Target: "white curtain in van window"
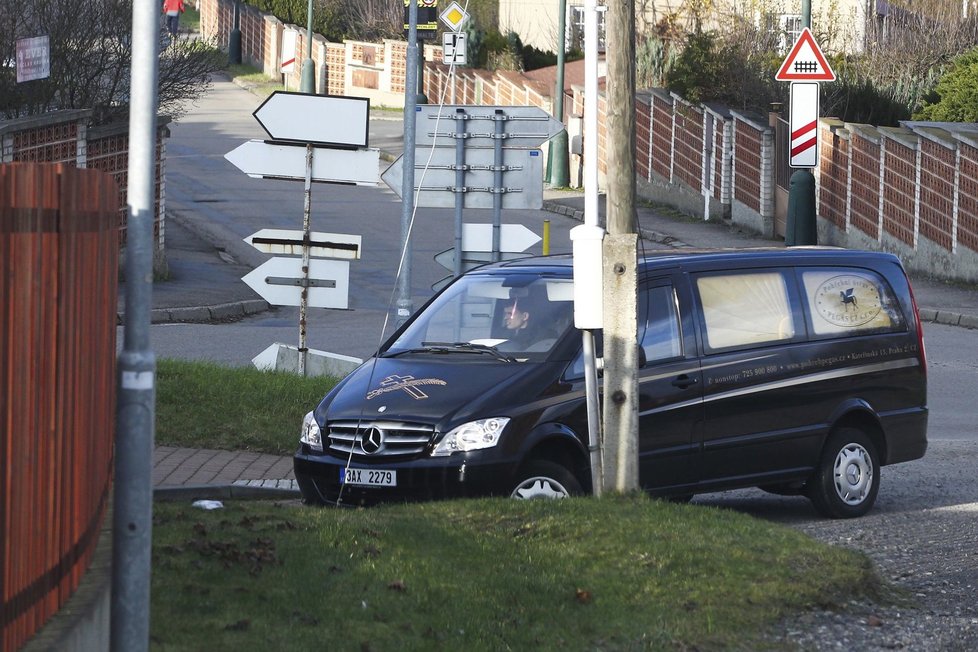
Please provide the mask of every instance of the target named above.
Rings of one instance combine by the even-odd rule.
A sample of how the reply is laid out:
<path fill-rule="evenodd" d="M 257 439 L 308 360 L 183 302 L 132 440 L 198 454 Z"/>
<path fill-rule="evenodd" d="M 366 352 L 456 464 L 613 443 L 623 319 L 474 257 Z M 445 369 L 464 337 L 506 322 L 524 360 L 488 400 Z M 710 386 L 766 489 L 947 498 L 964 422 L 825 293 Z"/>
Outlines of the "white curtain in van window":
<path fill-rule="evenodd" d="M 712 349 L 717 349 L 790 339 L 794 336 L 794 327 L 784 278 L 779 272 L 707 276 L 697 278 L 697 288 L 700 296 L 706 328 L 707 344 Z"/>

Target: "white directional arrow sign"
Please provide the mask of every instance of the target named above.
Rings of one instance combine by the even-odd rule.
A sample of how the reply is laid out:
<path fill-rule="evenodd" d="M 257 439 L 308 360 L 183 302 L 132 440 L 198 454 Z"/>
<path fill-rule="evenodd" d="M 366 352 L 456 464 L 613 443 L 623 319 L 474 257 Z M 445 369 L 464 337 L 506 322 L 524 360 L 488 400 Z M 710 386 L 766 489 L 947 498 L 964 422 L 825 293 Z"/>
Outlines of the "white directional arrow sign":
<path fill-rule="evenodd" d="M 310 232 L 309 255 L 313 257 L 351 260 L 355 260 L 360 258 L 362 236 L 357 235 L 341 234 L 318 232 Z M 250 245 L 263 252 L 273 254 L 302 255 L 303 239 L 303 232 L 297 230 L 263 229 L 243 239 Z"/>
<path fill-rule="evenodd" d="M 267 261 L 241 279 L 271 305 L 286 306 L 299 306 L 301 301 L 302 285 L 308 282 L 308 307 L 344 309 L 348 309 L 349 273 L 349 261 L 315 259 L 309 260 L 309 281 L 304 281 L 301 258 L 290 258 L 276 257 Z"/>
<path fill-rule="evenodd" d="M 464 131 L 466 149 L 483 147 L 492 148 L 498 140 L 507 148 L 537 148 L 564 129 L 564 125 L 541 108 L 528 106 L 442 106 L 432 105 L 417 105 L 416 144 L 419 148 L 425 146 L 454 147 L 458 131 Z"/>
<path fill-rule="evenodd" d="M 277 91 L 271 95 L 254 111 L 253 115 L 272 140 L 289 141 L 347 147 L 366 147 L 368 143 L 369 109 L 369 98 L 322 95 Z"/>
<path fill-rule="evenodd" d="M 522 224 L 501 224 L 500 229 L 500 240 L 499 251 L 505 253 L 522 252 L 540 241 L 541 237 Z M 473 252 L 492 252 L 492 224 L 484 224 L 464 223 L 462 238 L 463 252 L 467 254 Z"/>
<path fill-rule="evenodd" d="M 304 180 L 306 168 L 306 147 L 301 145 L 271 143 L 259 140 L 249 140 L 225 155 L 226 159 L 248 175 L 257 178 L 278 178 Z M 344 150 L 315 147 L 312 168 L 312 181 L 365 185 L 376 185 L 379 180 L 379 149 Z"/>
<path fill-rule="evenodd" d="M 493 208 L 494 182 L 494 152 L 490 149 L 470 149 L 465 152 L 465 179 L 463 188 L 456 188 L 456 175 L 455 171 L 456 151 L 452 148 L 437 147 L 433 149 L 415 149 L 415 189 L 422 189 L 417 195 L 416 205 L 420 207 L 454 207 L 456 194 L 462 194 L 465 208 Z M 503 180 L 502 209 L 538 209 L 542 208 L 543 171 L 541 151 L 534 149 L 503 149 Z M 397 195 L 401 195 L 403 172 L 403 156 L 397 159 L 380 177 Z"/>

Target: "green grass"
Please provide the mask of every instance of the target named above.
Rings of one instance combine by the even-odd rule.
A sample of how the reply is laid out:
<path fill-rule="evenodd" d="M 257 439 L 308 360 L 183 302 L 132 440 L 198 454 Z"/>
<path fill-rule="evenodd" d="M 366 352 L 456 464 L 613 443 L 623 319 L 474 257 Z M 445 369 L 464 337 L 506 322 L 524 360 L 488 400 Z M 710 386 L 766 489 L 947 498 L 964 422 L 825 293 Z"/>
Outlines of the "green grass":
<path fill-rule="evenodd" d="M 336 382 L 335 378 L 321 377 L 303 378 L 290 373 L 260 371 L 249 367 L 226 367 L 211 363 L 182 361 L 163 358 L 157 364 L 156 443 L 170 446 L 252 451 L 290 456 L 296 448 L 301 421 L 305 413 L 313 409 Z"/>
<path fill-rule="evenodd" d="M 259 69 L 246 64 L 230 64 L 227 69 L 228 74 L 234 79 L 236 83 L 256 95 L 260 97 L 264 98 L 279 90 L 286 90 L 280 79 L 267 76 Z"/>
<path fill-rule="evenodd" d="M 171 502 L 155 504 L 153 557 L 151 643 L 154 650 L 509 650 L 739 650 L 779 649 L 763 635 L 780 617 L 810 608 L 831 608 L 862 597 L 885 598 L 878 578 L 863 554 L 815 542 L 799 532 L 728 511 L 655 501 L 642 497 L 523 502 L 499 498 L 349 510 L 307 508 L 291 503 L 228 503 L 224 509 L 207 512 Z"/>
<path fill-rule="evenodd" d="M 185 2 L 186 10 L 180 17 L 180 30 L 182 31 L 198 32 L 200 25 L 200 17 L 199 13 L 195 8 L 195 4 L 192 2 Z"/>

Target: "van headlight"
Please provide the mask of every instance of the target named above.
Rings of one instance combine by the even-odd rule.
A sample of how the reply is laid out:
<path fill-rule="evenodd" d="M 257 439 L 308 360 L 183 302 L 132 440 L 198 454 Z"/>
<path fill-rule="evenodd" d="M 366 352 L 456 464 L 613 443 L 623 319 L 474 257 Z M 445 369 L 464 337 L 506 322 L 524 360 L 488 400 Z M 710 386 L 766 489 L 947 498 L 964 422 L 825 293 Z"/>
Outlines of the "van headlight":
<path fill-rule="evenodd" d="M 323 452 L 321 432 L 320 428 L 314 417 L 313 412 L 309 412 L 304 417 L 301 429 L 300 442 L 307 445 L 313 450 Z"/>
<path fill-rule="evenodd" d="M 493 447 L 498 443 L 501 434 L 510 419 L 506 417 L 497 417 L 468 422 L 453 429 L 445 435 L 432 452 L 431 456 L 446 456 L 458 452 L 463 452 Z"/>

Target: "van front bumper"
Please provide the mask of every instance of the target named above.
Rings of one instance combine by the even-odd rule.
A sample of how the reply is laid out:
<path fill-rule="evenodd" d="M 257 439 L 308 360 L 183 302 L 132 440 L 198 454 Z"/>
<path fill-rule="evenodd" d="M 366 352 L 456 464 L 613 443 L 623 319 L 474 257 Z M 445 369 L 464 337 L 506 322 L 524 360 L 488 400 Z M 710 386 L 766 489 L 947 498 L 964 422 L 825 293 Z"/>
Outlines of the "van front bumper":
<path fill-rule="evenodd" d="M 294 456 L 294 470 L 303 498 L 308 502 L 353 506 L 392 502 L 417 501 L 450 498 L 508 495 L 512 489 L 511 482 L 515 475 L 517 460 L 484 458 L 496 456 L 479 455 L 480 459 L 458 455 L 398 462 L 381 461 L 376 464 L 368 465 L 353 461 L 348 466 L 368 470 L 396 471 L 396 486 L 379 487 L 341 484 L 341 475 L 348 461 L 328 454 L 314 454 L 302 447 Z"/>

